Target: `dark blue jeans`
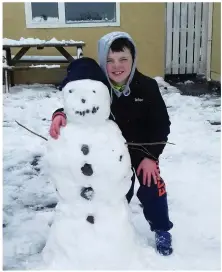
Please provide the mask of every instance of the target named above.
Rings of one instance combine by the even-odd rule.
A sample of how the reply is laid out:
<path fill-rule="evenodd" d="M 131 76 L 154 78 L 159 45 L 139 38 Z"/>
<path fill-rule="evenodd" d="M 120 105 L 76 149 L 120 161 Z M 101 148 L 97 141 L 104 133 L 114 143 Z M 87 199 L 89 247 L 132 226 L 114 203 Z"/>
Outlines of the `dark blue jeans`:
<path fill-rule="evenodd" d="M 139 182 L 140 186 L 137 193 L 137 196 L 141 203 L 143 207 L 143 212 L 146 219 L 150 225 L 151 231 L 159 230 L 168 231 L 173 227 L 173 223 L 169 219 L 168 208 L 166 188 L 165 183 L 161 177 L 158 181 L 158 185 L 154 184 L 153 179 L 151 186 L 143 185 L 142 178 L 143 180 L 142 170 L 141 173 L 138 177 Z M 132 183 L 131 187 L 126 196 L 128 203 L 130 202 L 132 198 L 134 193 L 135 174 L 131 177 Z"/>

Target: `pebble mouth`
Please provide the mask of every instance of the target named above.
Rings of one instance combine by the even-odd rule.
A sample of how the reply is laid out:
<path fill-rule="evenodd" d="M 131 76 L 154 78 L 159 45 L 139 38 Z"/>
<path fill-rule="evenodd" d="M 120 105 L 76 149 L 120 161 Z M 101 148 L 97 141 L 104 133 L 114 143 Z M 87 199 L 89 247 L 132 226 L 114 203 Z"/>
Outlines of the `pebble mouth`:
<path fill-rule="evenodd" d="M 96 108 L 95 105 L 92 109 L 92 110 L 87 109 L 82 111 L 75 111 L 75 114 L 82 116 L 85 116 L 87 114 L 91 114 L 89 113 L 95 114 L 99 109 L 98 105 Z"/>

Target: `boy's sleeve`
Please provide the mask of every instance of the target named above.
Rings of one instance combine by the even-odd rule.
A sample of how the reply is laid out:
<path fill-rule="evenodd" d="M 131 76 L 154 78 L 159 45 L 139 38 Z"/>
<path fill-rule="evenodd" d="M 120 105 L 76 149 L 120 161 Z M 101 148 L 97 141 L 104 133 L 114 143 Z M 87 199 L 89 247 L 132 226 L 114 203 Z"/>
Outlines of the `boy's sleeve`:
<path fill-rule="evenodd" d="M 64 108 L 60 108 L 58 109 L 54 112 L 52 116 L 52 121 L 56 116 L 60 115 L 64 117 L 65 118 L 66 118 L 66 114 L 64 112 Z"/>
<path fill-rule="evenodd" d="M 152 96 L 147 99 L 149 99 L 148 101 L 149 113 L 151 116 L 152 120 L 152 124 L 151 128 L 147 127 L 146 132 L 149 142 L 163 142 L 161 141 L 167 142 L 169 133 L 170 133 L 170 127 L 171 123 L 169 117 L 165 103 L 159 89 L 157 82 L 153 80 L 152 88 L 151 93 L 152 91 Z M 153 145 L 147 146 L 147 150 L 154 156 L 158 159 L 160 155 L 161 155 L 165 147 L 165 144 L 161 144 L 157 145 Z"/>
<path fill-rule="evenodd" d="M 144 131 L 147 144 L 148 143 L 163 142 L 167 142 L 170 131 L 170 127 L 171 123 L 169 117 L 166 106 L 159 89 L 157 82 L 153 79 L 150 85 L 149 90 L 146 91 L 145 100 L 147 104 L 147 116 L 145 120 L 149 119 L 151 122 L 150 126 L 148 126 L 144 123 L 145 130 Z M 149 158 L 154 160 L 158 160 L 163 151 L 165 147 L 165 144 L 160 144 L 156 145 L 147 145 L 140 148 L 141 150 L 138 157 L 138 161 L 141 162 L 145 158 Z M 148 151 L 147 153 L 146 155 L 146 151 Z"/>

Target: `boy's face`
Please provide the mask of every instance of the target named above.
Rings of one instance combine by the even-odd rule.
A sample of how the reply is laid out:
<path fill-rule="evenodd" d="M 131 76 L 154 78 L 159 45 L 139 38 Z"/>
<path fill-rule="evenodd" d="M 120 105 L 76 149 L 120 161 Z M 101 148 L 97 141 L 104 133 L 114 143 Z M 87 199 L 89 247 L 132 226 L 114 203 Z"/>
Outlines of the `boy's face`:
<path fill-rule="evenodd" d="M 111 81 L 116 84 L 120 85 L 125 84 L 131 72 L 132 65 L 133 61 L 132 56 L 129 49 L 124 47 L 124 51 L 118 52 L 114 52 L 110 49 L 108 54 L 106 67 L 108 75 Z"/>

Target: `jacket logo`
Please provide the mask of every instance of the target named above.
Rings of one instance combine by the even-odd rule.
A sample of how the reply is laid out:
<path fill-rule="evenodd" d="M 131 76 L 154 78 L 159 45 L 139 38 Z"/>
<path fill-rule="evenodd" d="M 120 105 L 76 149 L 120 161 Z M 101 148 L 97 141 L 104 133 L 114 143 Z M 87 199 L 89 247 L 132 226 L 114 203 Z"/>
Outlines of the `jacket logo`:
<path fill-rule="evenodd" d="M 142 102 L 144 100 L 141 98 L 135 98 L 135 102 Z"/>

